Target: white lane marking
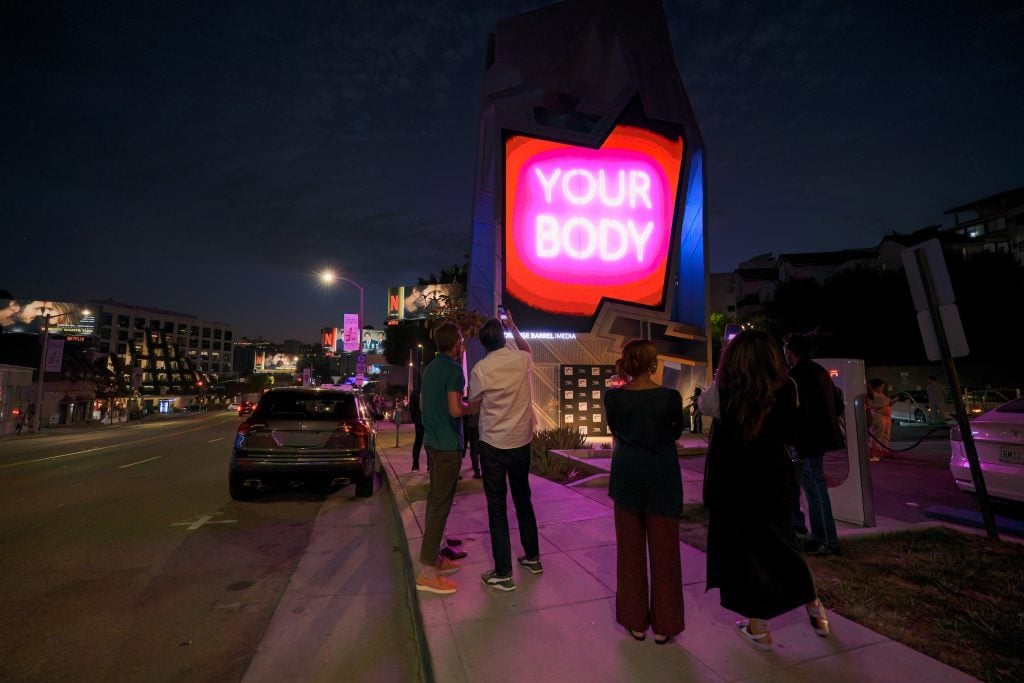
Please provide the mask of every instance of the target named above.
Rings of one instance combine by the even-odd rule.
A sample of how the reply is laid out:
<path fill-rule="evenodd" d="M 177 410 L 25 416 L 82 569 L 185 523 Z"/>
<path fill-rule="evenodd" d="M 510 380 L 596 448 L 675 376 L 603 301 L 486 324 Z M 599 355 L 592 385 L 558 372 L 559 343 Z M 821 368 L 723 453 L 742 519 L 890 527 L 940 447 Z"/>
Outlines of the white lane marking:
<path fill-rule="evenodd" d="M 80 454 L 87 453 L 113 447 L 113 445 L 106 446 L 98 447 L 52 456 L 49 456 L 33 460 L 0 465 L 0 468 L 4 468 L 18 465 L 57 459 Z"/>
<path fill-rule="evenodd" d="M 166 436 L 160 435 L 126 442 L 106 445 L 69 453 L 30 460 L 4 464 L 0 465 L 0 469 L 50 460 L 111 448 L 119 447 L 167 438 Z M 184 430 L 178 434 L 181 434 L 203 430 L 218 426 L 227 420 L 223 420 L 213 425 Z"/>
<path fill-rule="evenodd" d="M 208 443 L 213 443 L 218 441 L 223 440 L 224 437 L 218 437 L 218 438 L 211 440 L 208 441 Z"/>
<path fill-rule="evenodd" d="M 163 456 L 157 456 L 150 458 L 137 462 L 124 465 L 117 467 L 120 469 L 130 467 L 135 465 L 140 464 L 161 458 Z"/>
<path fill-rule="evenodd" d="M 214 513 L 213 515 L 209 514 L 200 514 L 196 520 L 189 522 L 172 523 L 172 526 L 185 526 L 189 530 L 195 530 L 206 524 L 227 523 L 236 523 L 238 520 L 220 520 L 212 521 L 214 515 L 224 513 Z"/>

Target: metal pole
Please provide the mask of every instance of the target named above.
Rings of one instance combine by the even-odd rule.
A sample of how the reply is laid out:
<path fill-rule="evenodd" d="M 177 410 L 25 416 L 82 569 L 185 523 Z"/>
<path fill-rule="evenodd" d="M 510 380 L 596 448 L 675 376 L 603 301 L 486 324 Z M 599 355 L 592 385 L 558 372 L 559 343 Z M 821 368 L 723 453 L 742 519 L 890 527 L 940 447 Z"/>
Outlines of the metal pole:
<path fill-rule="evenodd" d="M 959 381 L 938 307 L 936 303 L 937 297 L 928 261 L 924 249 L 914 252 L 921 275 L 930 315 L 943 363 L 951 384 L 956 416 L 980 506 L 987 535 L 990 539 L 998 540 L 998 535 L 983 474 L 978 457 L 969 422 L 965 410 Z"/>
<path fill-rule="evenodd" d="M 41 418 L 43 398 L 43 389 L 45 368 L 48 343 L 48 330 L 50 318 L 50 314 L 48 312 L 45 317 L 43 332 L 41 340 L 41 352 L 37 383 L 35 412 L 33 418 L 33 432 L 39 433 L 41 426 Z"/>

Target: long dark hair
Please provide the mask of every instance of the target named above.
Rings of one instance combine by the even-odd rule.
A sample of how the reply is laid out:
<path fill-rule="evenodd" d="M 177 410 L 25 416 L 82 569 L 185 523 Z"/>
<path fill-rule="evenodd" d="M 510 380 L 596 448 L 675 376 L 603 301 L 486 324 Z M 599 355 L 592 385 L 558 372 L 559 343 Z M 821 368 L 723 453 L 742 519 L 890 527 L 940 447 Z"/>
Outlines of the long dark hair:
<path fill-rule="evenodd" d="M 788 372 L 784 358 L 775 341 L 765 332 L 749 329 L 738 334 L 722 351 L 716 378 L 720 391 L 722 416 L 739 427 L 742 438 L 747 439 L 757 436 L 760 432 L 766 417 L 773 405 L 775 393 L 788 379 Z"/>

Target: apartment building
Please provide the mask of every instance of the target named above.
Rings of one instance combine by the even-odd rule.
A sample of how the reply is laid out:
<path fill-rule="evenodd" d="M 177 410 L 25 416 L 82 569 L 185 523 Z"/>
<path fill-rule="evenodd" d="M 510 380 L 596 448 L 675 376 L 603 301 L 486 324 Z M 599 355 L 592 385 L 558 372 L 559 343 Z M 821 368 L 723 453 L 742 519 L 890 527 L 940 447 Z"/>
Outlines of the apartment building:
<path fill-rule="evenodd" d="M 212 380 L 222 380 L 236 376 L 233 361 L 234 342 L 231 326 L 225 323 L 202 320 L 195 315 L 107 300 L 88 302 L 96 311 L 96 345 L 100 351 L 119 356 L 130 366 L 149 372 L 151 377 L 143 377 L 143 386 L 150 385 L 157 388 L 178 383 L 177 373 L 192 371 L 207 375 Z"/>

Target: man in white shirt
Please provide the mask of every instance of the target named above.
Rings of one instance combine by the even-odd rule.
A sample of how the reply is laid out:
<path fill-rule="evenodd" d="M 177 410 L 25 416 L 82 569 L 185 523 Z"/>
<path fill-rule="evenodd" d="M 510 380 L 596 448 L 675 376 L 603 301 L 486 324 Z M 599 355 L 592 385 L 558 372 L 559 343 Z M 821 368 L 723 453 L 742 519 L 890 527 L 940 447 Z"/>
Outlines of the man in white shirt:
<path fill-rule="evenodd" d="M 480 461 L 487 503 L 494 569 L 483 574 L 482 581 L 485 586 L 504 591 L 514 590 L 506 495 L 510 488 L 516 512 L 524 555 L 517 558 L 519 566 L 536 575 L 544 572 L 539 557 L 537 524 L 531 500 L 529 474 L 534 423 L 532 404 L 532 360 L 530 344 L 522 337 L 507 311 L 505 322 L 493 318 L 481 325 L 478 336 L 487 353 L 471 370 L 468 398 L 471 404 L 479 404 Z M 505 336 L 506 327 L 513 337 L 510 343 Z"/>

